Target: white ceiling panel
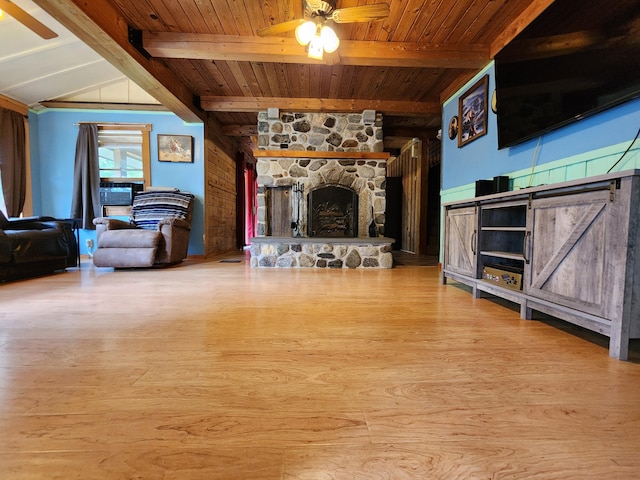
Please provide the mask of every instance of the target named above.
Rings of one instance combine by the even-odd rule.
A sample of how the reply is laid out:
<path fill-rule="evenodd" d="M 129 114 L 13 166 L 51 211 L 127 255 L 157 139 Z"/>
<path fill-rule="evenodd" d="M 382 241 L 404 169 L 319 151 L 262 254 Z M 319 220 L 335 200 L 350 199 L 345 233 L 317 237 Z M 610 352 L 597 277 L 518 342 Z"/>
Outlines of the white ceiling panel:
<path fill-rule="evenodd" d="M 27 84 L 43 80 L 50 82 L 55 82 L 57 77 L 67 71 L 80 69 L 101 62 L 109 65 L 110 69 L 115 73 L 111 75 L 120 74 L 118 70 L 99 57 L 94 51 L 84 44 L 71 44 L 67 42 L 56 42 L 45 48 L 33 50 L 27 54 L 12 58 L 8 61 L 0 60 L 0 68 L 2 72 L 0 79 L 0 91 L 6 90 L 8 91 L 23 84 Z"/>
<path fill-rule="evenodd" d="M 26 81 L 17 86 L 5 90 L 4 95 L 31 106 L 41 101 L 52 100 L 64 96 L 68 96 L 80 91 L 85 91 L 92 88 L 98 88 L 112 82 L 127 78 L 105 61 L 100 59 L 91 64 L 86 64 L 73 68 L 44 75 L 35 80 Z"/>
<path fill-rule="evenodd" d="M 86 101 L 100 102 L 101 89 L 107 85 L 128 80 L 123 74 L 75 36 L 30 0 L 14 0 L 14 3 L 58 34 L 56 38 L 45 40 L 11 17 L 6 14 L 0 22 L 0 94 L 37 109 L 39 102 L 73 96 L 81 93 Z M 111 94 L 111 100 L 127 103 L 127 95 L 123 98 L 115 98 Z"/>

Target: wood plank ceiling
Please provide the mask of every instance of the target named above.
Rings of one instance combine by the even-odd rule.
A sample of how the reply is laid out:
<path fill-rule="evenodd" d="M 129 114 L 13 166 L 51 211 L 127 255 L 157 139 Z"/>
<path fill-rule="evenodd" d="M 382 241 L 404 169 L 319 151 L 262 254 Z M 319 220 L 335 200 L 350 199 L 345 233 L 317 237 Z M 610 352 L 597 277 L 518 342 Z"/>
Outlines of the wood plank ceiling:
<path fill-rule="evenodd" d="M 554 0 L 337 0 L 337 9 L 385 2 L 390 6 L 388 19 L 368 23 L 336 24 L 336 31 L 341 41 L 337 54 L 319 61 L 306 58 L 304 48 L 296 43 L 292 32 L 272 37 L 257 37 L 259 28 L 303 17 L 303 0 L 91 0 L 33 0 L 166 106 L 189 122 L 203 117 L 201 109 L 212 112 L 229 135 L 249 137 L 256 133 L 257 112 L 273 106 L 286 111 L 359 111 L 373 108 L 383 114 L 385 137 L 430 137 L 441 127 L 441 103 L 486 65 L 496 53 Z M 128 42 L 133 39 L 137 50 Z"/>

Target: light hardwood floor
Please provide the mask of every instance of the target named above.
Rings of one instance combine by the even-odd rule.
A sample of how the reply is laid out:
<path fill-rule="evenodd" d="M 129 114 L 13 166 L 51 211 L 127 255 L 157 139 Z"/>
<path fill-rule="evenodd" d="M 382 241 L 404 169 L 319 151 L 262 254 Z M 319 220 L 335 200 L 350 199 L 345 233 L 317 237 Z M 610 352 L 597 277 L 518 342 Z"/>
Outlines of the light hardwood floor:
<path fill-rule="evenodd" d="M 49 277 L 0 285 L 0 478 L 7 480 L 73 479 L 308 480 L 349 479 L 559 479 L 634 479 L 640 476 L 640 368 L 636 343 L 629 363 L 610 359 L 603 338 L 579 336 L 562 324 L 520 320 L 518 311 L 487 299 L 475 299 L 461 287 L 440 285 L 438 267 L 401 266 L 390 270 L 326 270 L 250 269 L 244 257 L 242 263 L 191 260 L 178 267 L 161 270 L 112 271 L 89 266 Z"/>

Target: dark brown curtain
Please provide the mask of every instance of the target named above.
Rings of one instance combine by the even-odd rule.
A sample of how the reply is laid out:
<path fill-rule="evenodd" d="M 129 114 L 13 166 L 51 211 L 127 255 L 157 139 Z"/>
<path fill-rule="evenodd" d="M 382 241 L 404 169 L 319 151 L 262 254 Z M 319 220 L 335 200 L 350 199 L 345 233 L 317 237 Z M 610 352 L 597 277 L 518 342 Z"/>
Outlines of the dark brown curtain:
<path fill-rule="evenodd" d="M 16 217 L 20 215 L 24 205 L 26 194 L 26 140 L 24 118 L 20 113 L 0 107 L 0 171 L 2 179 L 2 190 L 7 210 L 8 217 Z"/>
<path fill-rule="evenodd" d="M 98 148 L 98 127 L 94 124 L 80 124 L 76 146 L 74 173 L 74 183 L 70 218 L 81 219 L 81 229 L 95 229 L 92 220 L 100 215 L 99 186 L 100 182 Z"/>

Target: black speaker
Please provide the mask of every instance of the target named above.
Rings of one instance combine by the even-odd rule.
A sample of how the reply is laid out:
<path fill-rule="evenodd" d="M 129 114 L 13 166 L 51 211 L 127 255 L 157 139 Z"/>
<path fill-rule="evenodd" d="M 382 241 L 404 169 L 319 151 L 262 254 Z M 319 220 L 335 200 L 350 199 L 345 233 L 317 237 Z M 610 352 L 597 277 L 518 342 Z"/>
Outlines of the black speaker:
<path fill-rule="evenodd" d="M 476 197 L 480 196 L 487 195 L 494 193 L 494 184 L 493 180 L 477 180 L 475 183 L 475 195 Z"/>
<path fill-rule="evenodd" d="M 497 193 L 509 191 L 509 177 L 507 176 L 495 176 L 493 179 L 493 193 Z"/>

